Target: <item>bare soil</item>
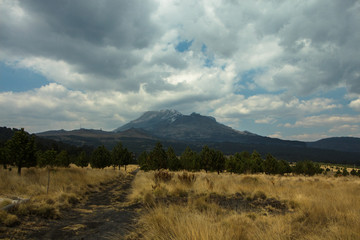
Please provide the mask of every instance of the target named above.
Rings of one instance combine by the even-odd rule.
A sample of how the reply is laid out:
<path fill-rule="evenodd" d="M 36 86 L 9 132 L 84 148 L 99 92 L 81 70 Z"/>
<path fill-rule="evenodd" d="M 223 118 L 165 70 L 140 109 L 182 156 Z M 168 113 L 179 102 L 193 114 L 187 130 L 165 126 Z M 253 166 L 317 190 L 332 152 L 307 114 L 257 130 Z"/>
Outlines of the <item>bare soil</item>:
<path fill-rule="evenodd" d="M 74 208 L 65 210 L 61 214 L 61 218 L 57 219 L 44 219 L 28 216 L 27 219 L 22 219 L 21 224 L 15 227 L 0 230 L 0 239 L 65 239 L 69 240 L 76 239 L 121 239 L 133 230 L 141 208 L 140 204 L 132 204 L 127 201 L 127 196 L 130 191 L 131 184 L 137 172 L 135 171 L 124 179 L 119 178 L 110 182 L 102 184 L 100 191 L 89 192 L 86 202 L 77 204 Z"/>

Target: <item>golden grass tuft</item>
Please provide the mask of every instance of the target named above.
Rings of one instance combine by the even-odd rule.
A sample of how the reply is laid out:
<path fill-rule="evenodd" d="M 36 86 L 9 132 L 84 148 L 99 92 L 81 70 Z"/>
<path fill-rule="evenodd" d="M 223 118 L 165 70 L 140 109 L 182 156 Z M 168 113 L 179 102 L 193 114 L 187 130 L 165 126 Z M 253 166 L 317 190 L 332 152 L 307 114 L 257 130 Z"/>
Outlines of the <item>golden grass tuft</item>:
<path fill-rule="evenodd" d="M 0 210 L 0 223 L 6 226 L 11 227 L 17 225 L 19 222 L 18 217 L 15 215 L 8 213 L 5 211 Z"/>

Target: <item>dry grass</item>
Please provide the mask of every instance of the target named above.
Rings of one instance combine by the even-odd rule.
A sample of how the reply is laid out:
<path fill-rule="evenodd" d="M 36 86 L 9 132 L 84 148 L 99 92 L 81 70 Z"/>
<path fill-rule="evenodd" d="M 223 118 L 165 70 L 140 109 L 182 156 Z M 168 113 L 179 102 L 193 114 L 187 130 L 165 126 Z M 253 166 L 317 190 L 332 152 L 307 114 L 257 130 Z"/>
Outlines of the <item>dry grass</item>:
<path fill-rule="evenodd" d="M 144 172 L 140 171 L 134 181 L 130 200 L 143 202 L 149 208 L 140 218 L 139 225 L 142 230 L 137 237 L 145 239 L 360 239 L 360 178 L 351 176 L 338 178 L 322 176 L 307 177 L 298 176 L 239 175 L 207 173 L 195 173 L 196 180 L 189 184 L 182 182 L 178 176 L 185 173 L 175 173 L 171 180 L 155 182 L 154 172 Z M 225 208 L 220 204 L 209 201 L 210 197 L 215 194 L 225 201 L 235 199 L 235 196 L 242 196 L 254 208 L 233 209 Z M 268 205 L 266 200 L 275 199 L 286 204 L 287 208 L 283 211 L 275 211 L 274 206 Z M 187 199 L 185 203 L 181 201 L 163 202 L 157 200 L 164 199 Z"/>
<path fill-rule="evenodd" d="M 33 168 L 23 169 L 22 175 L 18 176 L 16 171 L 11 171 L 0 169 L 0 198 L 5 198 L 9 199 L 20 198 L 29 199 L 29 201 L 19 205 L 9 213 L 2 212 L 2 219 L 8 219 L 7 214 L 11 217 L 11 213 L 21 216 L 26 215 L 35 215 L 47 218 L 59 218 L 61 209 L 70 207 L 83 200 L 87 191 L 97 191 L 101 183 L 107 182 L 117 177 L 124 177 L 126 173 L 122 170 L 115 170 L 112 168 L 103 169 L 79 168 L 74 165 L 69 168 L 55 168 L 50 171 L 50 181 L 48 194 L 47 195 L 48 173 L 48 169 Z M 16 222 L 14 216 L 12 222 Z M 6 225 L 12 224 L 7 224 L 3 221 L 0 221 Z"/>

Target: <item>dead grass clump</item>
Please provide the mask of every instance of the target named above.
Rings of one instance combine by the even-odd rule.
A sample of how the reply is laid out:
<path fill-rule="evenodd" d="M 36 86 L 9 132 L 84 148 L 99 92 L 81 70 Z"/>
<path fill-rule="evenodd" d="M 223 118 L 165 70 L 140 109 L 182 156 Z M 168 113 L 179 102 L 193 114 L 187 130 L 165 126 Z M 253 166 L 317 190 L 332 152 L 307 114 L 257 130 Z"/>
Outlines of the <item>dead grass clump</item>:
<path fill-rule="evenodd" d="M 60 213 L 58 208 L 56 206 L 44 203 L 35 203 L 31 201 L 30 201 L 23 204 L 17 205 L 11 212 L 19 216 L 26 216 L 31 215 L 40 217 L 48 219 L 57 219 L 60 217 Z"/>
<path fill-rule="evenodd" d="M 258 184 L 260 182 L 258 178 L 253 176 L 251 176 L 247 175 L 243 177 L 240 182 L 244 184 Z"/>
<path fill-rule="evenodd" d="M 262 191 L 257 191 L 253 194 L 252 199 L 255 200 L 260 199 L 265 200 L 267 198 L 266 194 Z"/>
<path fill-rule="evenodd" d="M 188 197 L 189 194 L 187 189 L 181 186 L 178 186 L 174 187 L 171 193 L 172 196 L 179 197 L 181 198 Z"/>
<path fill-rule="evenodd" d="M 1 209 L 6 206 L 12 203 L 13 202 L 7 199 L 3 200 L 1 200 L 0 203 L 0 209 Z"/>
<path fill-rule="evenodd" d="M 159 184 L 153 189 L 153 193 L 155 197 L 159 198 L 163 198 L 169 195 L 167 194 L 169 193 L 167 189 L 164 185 Z"/>
<path fill-rule="evenodd" d="M 162 182 L 168 182 L 173 178 L 173 174 L 168 172 L 168 171 L 163 170 L 159 170 L 159 171 L 154 172 L 154 180 L 156 184 Z"/>
<path fill-rule="evenodd" d="M 155 199 L 152 193 L 150 192 L 146 192 L 148 193 L 145 193 L 143 200 L 143 202 L 146 207 L 150 207 L 151 208 L 155 206 Z"/>
<path fill-rule="evenodd" d="M 206 196 L 201 196 L 194 199 L 190 202 L 190 206 L 191 206 L 198 211 L 202 212 L 210 210 L 213 206 L 206 201 Z"/>
<path fill-rule="evenodd" d="M 180 180 L 180 182 L 189 186 L 191 186 L 196 180 L 196 175 L 191 173 L 183 172 L 184 173 L 180 174 L 177 175 L 179 180 Z"/>
<path fill-rule="evenodd" d="M 12 227 L 17 225 L 19 222 L 19 220 L 17 216 L 6 212 L 7 211 L 0 210 L 0 224 L 2 224 L 8 227 Z"/>

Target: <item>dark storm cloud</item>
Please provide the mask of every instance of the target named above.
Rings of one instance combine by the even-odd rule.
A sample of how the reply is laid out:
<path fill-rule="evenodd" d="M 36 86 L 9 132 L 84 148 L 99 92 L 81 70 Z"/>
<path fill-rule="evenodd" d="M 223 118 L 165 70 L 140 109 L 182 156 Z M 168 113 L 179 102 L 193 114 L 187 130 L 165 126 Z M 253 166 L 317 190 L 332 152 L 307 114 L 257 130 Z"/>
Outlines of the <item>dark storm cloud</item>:
<path fill-rule="evenodd" d="M 77 72 L 94 75 L 101 81 L 102 77 L 114 80 L 124 78 L 124 72 L 140 62 L 143 59 L 132 52 L 144 48 L 152 43 L 158 32 L 157 28 L 150 19 L 151 12 L 157 8 L 147 1 L 93 1 L 89 0 L 81 1 L 61 1 L 32 0 L 19 2 L 26 15 L 27 21 L 19 23 L 3 16 L 0 25 L 1 30 L 0 43 L 3 48 L 25 57 L 32 56 L 64 61 L 72 66 Z M 127 83 L 122 84 L 127 88 Z"/>
<path fill-rule="evenodd" d="M 282 57 L 276 60 L 274 64 L 281 66 L 286 64 L 290 64 L 297 67 L 301 71 L 293 74 L 293 78 L 286 76 L 287 80 L 282 79 L 281 74 L 274 76 L 274 80 L 281 86 L 288 86 L 290 89 L 296 85 L 292 81 L 300 80 L 302 87 L 296 87 L 295 90 L 299 91 L 301 94 L 324 87 L 335 87 L 344 82 L 351 92 L 360 93 L 360 59 L 357 53 L 360 53 L 360 33 L 358 25 L 360 21 L 360 6 L 359 1 L 353 0 L 347 0 L 345 1 L 322 1 L 306 2 L 306 4 L 289 6 L 289 2 L 279 2 L 275 11 L 260 19 L 256 28 L 259 34 L 276 35 L 280 40 L 280 45 L 284 51 Z M 285 10 L 293 7 L 290 12 Z"/>
<path fill-rule="evenodd" d="M 149 1 L 129 1 L 109 0 L 105 1 L 89 0 L 84 0 L 74 1 L 70 0 L 60 1 L 34 0 L 28 1 L 21 1 L 21 5 L 42 20 L 47 22 L 51 30 L 59 34 L 64 34 L 72 38 L 79 39 L 99 45 L 109 45 L 119 47 L 127 47 L 142 48 L 147 46 L 151 41 L 156 31 L 155 27 L 151 24 L 150 15 L 154 8 Z"/>

